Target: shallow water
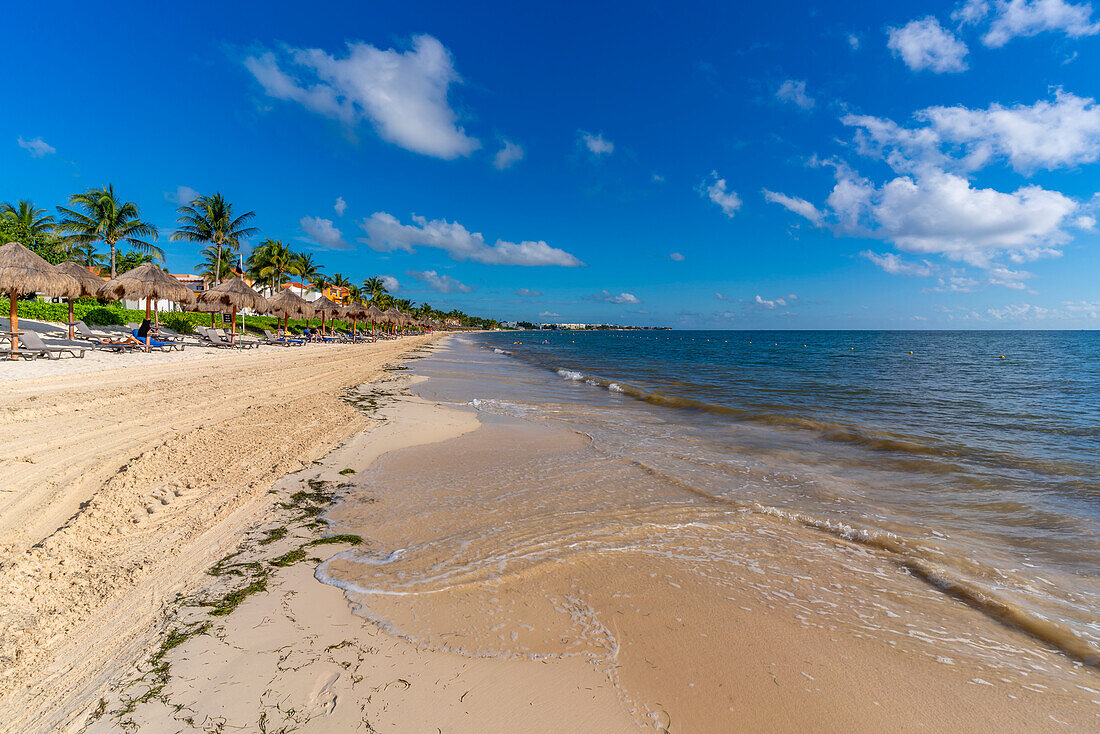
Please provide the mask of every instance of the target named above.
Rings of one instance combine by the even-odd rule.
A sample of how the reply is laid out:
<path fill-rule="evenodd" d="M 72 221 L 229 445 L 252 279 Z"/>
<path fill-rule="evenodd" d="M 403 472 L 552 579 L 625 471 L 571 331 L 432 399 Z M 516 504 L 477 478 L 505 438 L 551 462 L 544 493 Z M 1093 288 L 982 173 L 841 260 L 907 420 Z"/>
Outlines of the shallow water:
<path fill-rule="evenodd" d="M 370 619 L 420 644 L 482 657 L 584 655 L 622 685 L 624 703 L 643 721 L 672 707 L 699 726 L 721 720 L 731 681 L 759 696 L 793 695 L 777 681 L 795 677 L 803 697 L 848 686 L 843 664 L 894 665 L 887 654 L 899 651 L 925 685 L 990 686 L 1014 702 L 1023 695 L 1052 696 L 1096 722 L 1097 524 L 1084 387 L 1057 383 L 1074 398 L 1046 417 L 1043 430 L 1020 429 L 1020 443 L 979 426 L 975 413 L 983 400 L 1022 424 L 1022 408 L 1004 394 L 992 399 L 974 382 L 995 380 L 1007 367 L 976 368 L 959 402 L 899 375 L 894 355 L 857 369 L 884 376 L 859 390 L 851 385 L 857 362 L 852 355 L 808 358 L 814 365 L 846 360 L 842 376 L 796 374 L 788 358 L 757 356 L 751 370 L 725 348 L 708 347 L 711 362 L 688 369 L 685 345 L 662 367 L 653 353 L 654 334 L 557 334 L 571 346 L 504 344 L 500 335 L 458 339 L 412 367 L 429 379 L 414 390 L 427 398 L 478 411 L 484 428 L 456 440 L 387 454 L 359 476 L 363 491 L 350 494 L 331 519 L 375 541 L 323 564 L 317 576 L 346 588 Z M 834 725 L 859 726 L 920 721 L 919 694 L 892 703 L 892 719 L 879 720 L 852 706 Z M 756 661 L 746 654 L 745 629 L 769 635 L 767 668 L 750 677 Z M 808 700 L 783 700 L 783 709 L 837 716 Z M 778 375 L 765 378 L 767 358 L 785 363 Z M 904 403 L 922 416 L 906 427 Z M 943 360 L 920 379 L 953 369 Z"/>

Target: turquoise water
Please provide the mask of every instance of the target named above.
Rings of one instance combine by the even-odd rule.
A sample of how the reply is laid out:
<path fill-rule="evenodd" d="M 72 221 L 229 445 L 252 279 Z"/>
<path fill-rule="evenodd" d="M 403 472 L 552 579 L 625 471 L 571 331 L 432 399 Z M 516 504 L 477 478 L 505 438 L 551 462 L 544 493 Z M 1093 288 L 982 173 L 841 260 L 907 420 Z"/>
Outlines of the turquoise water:
<path fill-rule="evenodd" d="M 1058 628 L 1048 641 L 1092 659 L 1100 639 L 1100 332 L 682 332 L 504 332 L 464 337 L 487 353 L 487 367 L 500 375 L 490 394 L 475 396 L 481 409 L 533 413 L 572 424 L 607 452 L 633 458 L 713 500 L 747 502 L 796 514 L 811 525 L 865 539 L 900 555 L 914 574 L 925 575 L 920 558 L 935 560 L 937 571 L 929 581 L 1001 617 L 1035 619 L 1038 637 L 1047 621 Z"/>

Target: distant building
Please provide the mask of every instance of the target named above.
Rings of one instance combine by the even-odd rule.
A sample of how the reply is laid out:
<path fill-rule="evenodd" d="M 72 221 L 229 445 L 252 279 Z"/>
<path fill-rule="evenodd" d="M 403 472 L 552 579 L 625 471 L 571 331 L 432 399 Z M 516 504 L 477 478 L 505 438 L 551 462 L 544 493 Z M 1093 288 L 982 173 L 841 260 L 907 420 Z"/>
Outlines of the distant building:
<path fill-rule="evenodd" d="M 569 330 L 583 330 L 587 328 L 587 324 L 564 323 L 560 323 L 556 325 L 558 329 Z"/>

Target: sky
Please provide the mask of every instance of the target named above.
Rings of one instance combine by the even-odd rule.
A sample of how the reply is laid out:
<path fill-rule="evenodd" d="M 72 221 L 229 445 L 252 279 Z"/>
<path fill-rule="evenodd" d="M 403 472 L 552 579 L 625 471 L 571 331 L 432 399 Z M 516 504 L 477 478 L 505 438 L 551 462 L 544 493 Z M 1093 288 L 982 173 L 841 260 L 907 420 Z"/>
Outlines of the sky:
<path fill-rule="evenodd" d="M 73 193 L 109 183 L 158 227 L 171 272 L 192 272 L 198 260 L 196 245 L 169 241 L 180 201 L 219 190 L 241 211 L 254 210 L 261 234 L 315 254 L 327 274 L 340 273 L 355 282 L 382 275 L 399 297 L 505 320 L 633 324 L 685 328 L 1075 328 L 1100 328 L 1100 89 L 1100 10 L 1067 0 L 966 0 L 962 2 L 576 3 L 331 2 L 207 3 L 114 3 L 110 14 L 85 3 L 22 3 L 9 7 L 4 45 L 6 113 L 0 119 L 0 201 L 28 199 L 51 210 Z"/>

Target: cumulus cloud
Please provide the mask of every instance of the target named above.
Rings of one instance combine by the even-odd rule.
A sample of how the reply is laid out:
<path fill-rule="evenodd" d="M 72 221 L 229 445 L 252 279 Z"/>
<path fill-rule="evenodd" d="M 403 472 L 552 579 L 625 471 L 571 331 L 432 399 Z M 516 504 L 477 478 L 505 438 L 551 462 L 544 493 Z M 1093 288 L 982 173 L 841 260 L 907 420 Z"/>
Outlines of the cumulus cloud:
<path fill-rule="evenodd" d="M 931 16 L 918 20 L 914 20 L 899 28 L 892 27 L 888 29 L 888 47 L 913 71 L 929 70 L 937 73 L 960 72 L 967 69 L 965 58 L 968 52 L 967 46 L 953 34 L 942 27 L 937 19 Z"/>
<path fill-rule="evenodd" d="M 522 160 L 525 154 L 524 149 L 519 145 L 507 140 L 503 140 L 503 147 L 494 155 L 493 164 L 498 170 L 504 170 L 511 167 L 521 160 Z"/>
<path fill-rule="evenodd" d="M 334 205 L 334 210 L 338 216 L 343 216 L 347 209 L 347 205 L 345 201 L 342 196 L 338 197 Z"/>
<path fill-rule="evenodd" d="M 441 293 L 468 293 L 474 290 L 473 286 L 469 286 L 448 275 L 441 275 L 433 270 L 423 271 L 407 270 L 406 275 L 423 282 L 432 290 Z"/>
<path fill-rule="evenodd" d="M 996 0 L 993 20 L 981 41 L 990 48 L 1000 48 L 1015 37 L 1030 37 L 1046 31 L 1061 31 L 1073 39 L 1100 33 L 1100 23 L 1091 22 L 1092 6 L 1088 3 L 1074 4 L 1059 0 Z M 969 2 L 965 8 L 975 3 Z"/>
<path fill-rule="evenodd" d="M 599 293 L 594 294 L 592 298 L 597 301 L 625 305 L 638 304 L 642 302 L 634 295 L 627 292 L 623 292 L 618 294 L 614 294 L 605 289 Z"/>
<path fill-rule="evenodd" d="M 861 154 L 884 158 L 895 170 L 908 171 L 927 165 L 953 167 L 964 171 L 975 170 L 995 161 L 1004 160 L 1019 172 L 1029 174 L 1040 169 L 1055 169 L 1096 162 L 1100 157 L 1100 109 L 1092 98 L 1082 97 L 1057 89 L 1053 101 L 1041 100 L 1031 105 L 1020 104 L 1008 107 L 995 103 L 984 109 L 973 109 L 962 106 L 925 108 L 913 116 L 922 126 L 907 129 L 887 119 L 864 115 L 845 115 L 841 123 L 856 129 L 855 141 Z"/>
<path fill-rule="evenodd" d="M 359 240 L 377 251 L 405 250 L 411 252 L 417 247 L 431 247 L 443 250 L 453 259 L 460 261 L 468 260 L 485 264 L 500 265 L 577 267 L 584 264 L 576 257 L 543 241 L 526 241 L 518 243 L 498 240 L 492 245 L 488 244 L 481 233 L 468 231 L 461 223 L 442 220 L 428 220 L 424 217 L 413 215 L 411 224 L 403 224 L 393 215 L 383 212 L 377 212 L 359 223 L 368 236 Z"/>
<path fill-rule="evenodd" d="M 794 104 L 804 110 L 809 110 L 813 108 L 815 100 L 806 94 L 806 81 L 788 79 L 783 82 L 777 90 L 775 95 L 777 99 Z"/>
<path fill-rule="evenodd" d="M 1080 205 L 1063 194 L 1036 186 L 1024 186 L 1011 193 L 973 187 L 966 178 L 945 171 L 929 170 L 916 177 L 900 176 L 877 187 L 844 166 L 837 166 L 837 185 L 827 201 L 844 229 L 851 233 L 881 238 L 908 252 L 923 254 L 937 254 L 981 268 L 993 268 L 995 258 L 1005 256 L 1017 263 L 1060 254 L 1059 247 L 1070 238 L 1065 228 L 1073 224 L 1072 217 Z"/>
<path fill-rule="evenodd" d="M 553 312 L 545 311 L 540 313 L 539 314 L 540 317 L 558 317 L 559 315 L 560 314 Z"/>
<path fill-rule="evenodd" d="M 595 156 L 599 156 L 611 154 L 614 150 L 614 143 L 604 138 L 602 134 L 594 134 L 582 131 L 580 132 L 581 141 L 588 150 Z"/>
<path fill-rule="evenodd" d="M 877 253 L 867 250 L 859 253 L 889 274 L 908 275 L 923 277 L 931 276 L 934 272 L 932 267 L 927 262 L 917 263 L 907 262 L 894 253 Z"/>
<path fill-rule="evenodd" d="M 730 297 L 723 294 L 719 292 L 714 292 L 715 298 L 721 301 L 727 301 L 731 300 Z"/>
<path fill-rule="evenodd" d="M 957 6 L 951 15 L 952 20 L 956 22 L 960 27 L 968 25 L 976 25 L 982 21 L 987 15 L 989 11 L 989 4 L 987 0 L 967 0 L 962 4 Z"/>
<path fill-rule="evenodd" d="M 310 110 L 341 121 L 351 128 L 361 121 L 368 121 L 382 139 L 414 152 L 446 159 L 468 155 L 481 146 L 480 142 L 465 133 L 448 101 L 450 85 L 461 81 L 449 52 L 437 39 L 428 35 L 416 35 L 409 50 L 380 49 L 363 42 L 348 42 L 346 55 L 339 58 L 320 49 L 286 48 L 281 61 L 271 50 L 246 58 L 244 64 L 270 97 L 298 103 Z"/>
<path fill-rule="evenodd" d="M 673 252 L 669 254 L 669 259 L 676 262 L 681 262 L 685 260 L 685 256 L 678 252 Z"/>
<path fill-rule="evenodd" d="M 755 296 L 753 302 L 754 307 L 765 310 L 773 310 L 782 307 L 786 307 L 790 301 L 797 300 L 797 296 L 793 295 L 771 299 L 765 299 L 759 295 Z"/>
<path fill-rule="evenodd" d="M 516 294 L 522 297 L 537 297 L 542 295 L 542 291 L 533 290 L 525 288 L 520 288 L 516 290 Z"/>
<path fill-rule="evenodd" d="M 732 218 L 741 206 L 742 201 L 736 192 L 728 191 L 726 180 L 719 177 L 717 171 L 712 171 L 709 184 L 705 180 L 700 187 L 702 195 L 719 206 L 728 217 Z"/>
<path fill-rule="evenodd" d="M 790 211 L 803 217 L 816 225 L 821 225 L 824 217 L 823 213 L 814 205 L 810 202 L 800 198 L 788 196 L 781 193 L 774 192 L 764 189 L 763 192 L 765 199 L 769 202 L 779 204 Z"/>
<path fill-rule="evenodd" d="M 40 137 L 36 137 L 26 141 L 21 135 L 17 139 L 19 147 L 29 151 L 33 158 L 41 158 L 50 154 L 56 153 L 56 149 L 47 143 Z"/>
<path fill-rule="evenodd" d="M 179 205 L 189 205 L 193 200 L 199 196 L 199 192 L 187 186 L 178 186 L 175 192 L 164 192 L 165 199 Z"/>
<path fill-rule="evenodd" d="M 391 275 L 381 275 L 379 277 L 387 292 L 391 293 L 395 293 L 399 291 L 401 287 L 397 278 Z"/>
<path fill-rule="evenodd" d="M 858 51 L 860 47 L 861 43 L 860 39 L 857 35 L 849 33 L 847 37 L 848 44 L 852 51 Z"/>
<path fill-rule="evenodd" d="M 348 249 L 348 245 L 339 229 L 334 226 L 332 220 L 307 216 L 300 219 L 300 225 L 307 238 L 314 243 L 326 249 Z"/>

